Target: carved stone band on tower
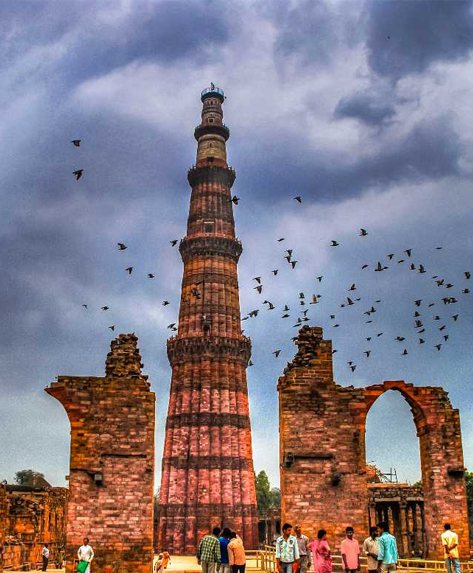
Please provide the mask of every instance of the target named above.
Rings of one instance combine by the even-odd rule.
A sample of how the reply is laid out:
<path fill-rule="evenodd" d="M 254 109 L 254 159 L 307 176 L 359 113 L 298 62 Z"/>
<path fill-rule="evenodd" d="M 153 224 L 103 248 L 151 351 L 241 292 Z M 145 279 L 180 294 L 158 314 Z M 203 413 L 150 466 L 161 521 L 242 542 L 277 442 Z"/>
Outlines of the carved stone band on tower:
<path fill-rule="evenodd" d="M 168 357 L 173 370 L 162 469 L 162 483 L 160 492 L 158 546 L 174 554 L 193 554 L 200 539 L 216 525 L 231 527 L 241 536 L 247 548 L 257 547 L 257 515 L 246 375 L 246 368 L 251 355 L 251 340 L 242 335 L 238 287 L 237 264 L 243 248 L 235 236 L 231 190 L 236 174 L 227 164 L 226 146 L 230 131 L 223 124 L 222 104 L 225 98 L 223 91 L 213 85 L 202 92 L 202 122 L 193 132 L 198 143 L 196 165 L 188 171 L 188 180 L 192 189 L 186 237 L 181 241 L 179 249 L 184 263 L 178 334 L 168 340 Z"/>

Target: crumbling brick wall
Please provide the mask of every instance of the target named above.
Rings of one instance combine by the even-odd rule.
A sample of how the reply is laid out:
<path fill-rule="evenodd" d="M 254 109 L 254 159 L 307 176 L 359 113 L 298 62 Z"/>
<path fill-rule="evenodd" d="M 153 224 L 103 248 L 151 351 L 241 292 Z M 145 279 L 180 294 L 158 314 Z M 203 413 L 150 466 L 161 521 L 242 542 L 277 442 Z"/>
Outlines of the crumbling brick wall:
<path fill-rule="evenodd" d="M 368 411 L 376 399 L 387 390 L 399 390 L 411 407 L 420 442 L 421 460 L 425 499 L 425 520 L 427 553 L 430 558 L 442 558 L 440 535 L 444 521 L 449 521 L 459 534 L 463 557 L 469 555 L 467 510 L 459 411 L 453 409 L 444 390 L 436 387 L 416 387 L 403 381 L 389 381 L 365 388 L 343 387 L 333 381 L 331 340 L 324 340 L 321 328 L 303 327 L 296 340 L 298 352 L 278 382 L 280 420 L 280 436 L 282 519 L 301 523 L 307 534 L 313 537 L 321 527 L 327 530 L 335 550 L 339 549 L 346 525 L 352 525 L 360 539 L 367 534 L 368 525 L 367 508 L 368 502 L 365 449 L 365 427 Z"/>
<path fill-rule="evenodd" d="M 123 572 L 150 573 L 152 568 L 154 458 L 154 439 L 155 399 L 146 376 L 141 373 L 141 358 L 137 346 L 137 337 L 133 334 L 121 334 L 111 345 L 111 351 L 107 356 L 105 377 L 83 377 L 61 376 L 45 390 L 60 401 L 66 410 L 71 424 L 70 472 L 69 477 L 70 493 L 67 521 L 67 573 L 72 572 L 77 550 L 87 536 L 94 549 L 96 570 L 101 571 L 109 565 L 114 573 Z"/>

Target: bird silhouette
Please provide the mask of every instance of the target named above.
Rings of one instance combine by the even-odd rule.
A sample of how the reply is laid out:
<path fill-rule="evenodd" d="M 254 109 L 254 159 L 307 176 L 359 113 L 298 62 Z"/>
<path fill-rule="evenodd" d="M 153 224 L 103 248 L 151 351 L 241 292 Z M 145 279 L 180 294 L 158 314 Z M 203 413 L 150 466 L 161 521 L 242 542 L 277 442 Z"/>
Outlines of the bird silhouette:
<path fill-rule="evenodd" d="M 357 290 L 356 289 L 355 283 L 354 282 L 348 290 L 351 291 Z"/>
<path fill-rule="evenodd" d="M 298 262 L 299 261 L 290 261 L 291 266 L 292 264 L 292 269 L 294 269 L 296 265 Z"/>
<path fill-rule="evenodd" d="M 278 273 L 278 269 L 274 269 L 276 270 L 272 270 L 273 275 L 275 275 L 275 277 Z"/>
<path fill-rule="evenodd" d="M 408 353 L 407 349 L 404 349 L 402 355 L 407 355 Z"/>
<path fill-rule="evenodd" d="M 411 257 L 412 249 L 406 249 L 404 252 L 406 253 L 408 257 Z"/>
<path fill-rule="evenodd" d="M 469 280 L 471 277 L 471 273 L 469 271 L 465 271 L 464 274 L 466 279 Z"/>
<path fill-rule="evenodd" d="M 100 308 L 102 309 L 101 310 L 105 311 L 109 310 L 109 307 L 108 306 L 104 306 Z"/>
<path fill-rule="evenodd" d="M 372 350 L 368 350 L 363 352 L 365 353 L 367 358 L 369 358 L 371 351 Z"/>
<path fill-rule="evenodd" d="M 302 199 L 301 196 L 297 196 L 293 198 L 295 200 L 300 203 L 302 203 Z"/>
<path fill-rule="evenodd" d="M 331 244 L 330 246 L 334 247 L 339 246 L 341 245 L 335 240 L 333 240 L 332 239 Z"/>
<path fill-rule="evenodd" d="M 368 264 L 364 264 L 361 268 L 363 270 L 369 266 Z"/>
<path fill-rule="evenodd" d="M 131 275 L 134 267 L 129 267 L 125 269 L 127 273 L 128 271 L 129 275 Z"/>
<path fill-rule="evenodd" d="M 459 314 L 454 314 L 456 315 L 452 315 L 452 317 L 456 323 L 457 319 L 458 321 Z"/>
<path fill-rule="evenodd" d="M 75 176 L 77 181 L 82 177 L 84 169 L 79 169 L 73 172 L 73 173 Z"/>
<path fill-rule="evenodd" d="M 281 352 L 280 348 L 279 350 L 273 351 L 273 353 L 275 356 L 277 358 Z"/>
<path fill-rule="evenodd" d="M 251 280 L 255 280 L 258 284 L 261 284 L 261 277 L 255 277 Z"/>
<path fill-rule="evenodd" d="M 317 279 L 319 283 L 322 281 L 323 277 L 323 276 L 320 276 L 316 277 L 316 281 Z"/>
<path fill-rule="evenodd" d="M 178 240 L 171 240 L 170 243 L 173 248 L 176 244 L 177 244 Z"/>
<path fill-rule="evenodd" d="M 151 279 L 155 278 L 155 275 L 151 273 L 148 273 L 147 277 Z"/>
<path fill-rule="evenodd" d="M 165 300 L 164 300 L 162 304 L 164 306 L 171 304 L 168 302 L 170 301 Z"/>
<path fill-rule="evenodd" d="M 281 239 L 280 237 L 277 241 L 277 242 L 281 242 L 285 240 L 285 239 L 283 236 Z"/>
<path fill-rule="evenodd" d="M 388 254 L 387 257 L 390 261 L 395 255 L 396 254 Z"/>
<path fill-rule="evenodd" d="M 437 344 L 439 345 L 435 345 L 435 349 L 436 347 L 438 351 L 440 351 L 442 346 L 442 344 Z"/>
<path fill-rule="evenodd" d="M 80 147 L 80 145 L 82 140 L 79 140 L 75 139 L 77 140 L 73 140 L 72 139 L 71 144 L 72 142 L 75 147 Z"/>
<path fill-rule="evenodd" d="M 422 299 L 417 300 L 415 301 L 415 305 L 419 307 L 421 305 Z"/>
<path fill-rule="evenodd" d="M 107 327 L 113 331 L 115 330 L 115 325 L 114 325 Z"/>
<path fill-rule="evenodd" d="M 365 229 L 361 228 L 360 227 L 360 231 L 359 236 L 367 236 L 368 234 L 368 233 Z"/>
<path fill-rule="evenodd" d="M 167 328 L 168 329 L 173 329 L 175 327 L 176 323 L 172 323 L 168 325 Z"/>
<path fill-rule="evenodd" d="M 421 338 L 419 338 L 419 344 L 421 344 L 425 343 L 425 340 Z"/>
<path fill-rule="evenodd" d="M 259 285 L 255 287 L 252 287 L 257 290 L 259 294 L 261 294 L 263 287 L 263 285 Z"/>
<path fill-rule="evenodd" d="M 231 198 L 231 200 L 230 201 L 234 203 L 236 205 L 238 205 L 240 198 L 235 195 Z"/>
<path fill-rule="evenodd" d="M 125 244 L 121 243 L 117 243 L 117 244 L 119 248 L 120 249 L 117 249 L 122 251 L 127 249 L 128 248 Z"/>

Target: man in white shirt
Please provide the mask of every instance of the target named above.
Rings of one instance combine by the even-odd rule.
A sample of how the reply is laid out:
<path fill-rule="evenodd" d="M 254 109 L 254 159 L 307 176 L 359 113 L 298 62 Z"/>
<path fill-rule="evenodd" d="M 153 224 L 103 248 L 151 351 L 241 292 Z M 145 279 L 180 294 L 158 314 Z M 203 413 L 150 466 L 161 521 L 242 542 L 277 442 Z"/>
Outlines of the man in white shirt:
<path fill-rule="evenodd" d="M 48 564 L 49 560 L 49 551 L 48 544 L 44 543 L 42 550 L 42 571 L 47 571 Z"/>
<path fill-rule="evenodd" d="M 92 548 L 89 544 L 89 539 L 85 537 L 83 545 L 79 548 L 78 553 L 78 557 L 80 561 L 87 561 L 89 564 L 87 568 L 84 573 L 90 573 L 90 564 L 94 557 L 94 552 Z"/>
<path fill-rule="evenodd" d="M 455 573 L 461 573 L 460 563 L 459 558 L 458 539 L 458 535 L 452 531 L 449 522 L 444 525 L 445 532 L 441 536 L 442 543 L 444 550 L 446 564 L 448 573 L 452 573 L 452 564 L 455 570 Z"/>

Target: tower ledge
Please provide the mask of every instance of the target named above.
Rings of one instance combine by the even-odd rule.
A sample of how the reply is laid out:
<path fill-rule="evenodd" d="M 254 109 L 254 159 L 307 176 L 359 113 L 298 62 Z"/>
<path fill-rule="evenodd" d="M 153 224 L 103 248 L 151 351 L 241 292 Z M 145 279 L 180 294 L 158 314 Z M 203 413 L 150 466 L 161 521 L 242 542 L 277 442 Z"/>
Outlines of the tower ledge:
<path fill-rule="evenodd" d="M 188 261 L 192 256 L 203 255 L 225 255 L 234 258 L 237 262 L 242 252 L 242 247 L 241 242 L 237 239 L 232 239 L 223 237 L 211 236 L 201 236 L 199 237 L 185 238 L 180 242 L 179 249 L 182 258 L 184 262 Z"/>
<path fill-rule="evenodd" d="M 187 178 L 191 188 L 203 182 L 214 183 L 219 183 L 231 189 L 236 177 L 235 171 L 230 167 L 213 166 L 210 165 L 202 167 L 197 167 L 193 166 L 188 172 Z"/>
<path fill-rule="evenodd" d="M 194 357 L 199 359 L 203 356 L 208 356 L 212 358 L 223 356 L 241 360 L 246 367 L 251 355 L 251 340 L 247 337 L 242 335 L 241 339 L 232 338 L 221 336 L 216 336 L 189 338 L 183 338 L 173 337 L 168 340 L 167 345 L 167 350 L 168 356 L 171 366 L 181 361 L 191 359 Z"/>

